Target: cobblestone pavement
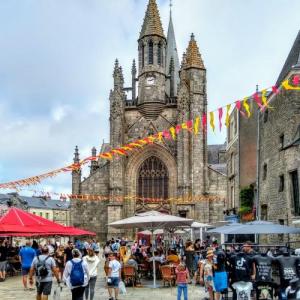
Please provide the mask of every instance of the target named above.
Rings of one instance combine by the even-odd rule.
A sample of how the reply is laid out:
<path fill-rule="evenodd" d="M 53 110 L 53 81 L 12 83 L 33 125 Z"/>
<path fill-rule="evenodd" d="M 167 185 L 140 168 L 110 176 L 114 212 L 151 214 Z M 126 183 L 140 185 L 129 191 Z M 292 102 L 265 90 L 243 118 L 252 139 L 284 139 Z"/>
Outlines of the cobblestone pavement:
<path fill-rule="evenodd" d="M 162 287 L 155 289 L 148 288 L 141 286 L 143 287 L 134 287 L 136 288 L 128 287 L 127 290 L 127 294 L 118 296 L 120 300 L 124 300 L 128 299 L 133 300 L 147 300 L 151 299 L 160 300 L 167 300 L 176 299 L 176 294 L 177 290 L 176 287 Z M 24 300 L 35 299 L 35 291 L 24 291 L 23 288 L 20 276 L 16 276 L 7 278 L 5 282 L 0 282 L 0 299 L 3 300 L 20 299 Z M 101 267 L 100 269 L 96 286 L 96 288 L 94 300 L 108 300 L 108 293 L 105 287 L 105 282 L 103 269 Z M 188 300 L 202 300 L 205 296 L 204 288 L 197 286 L 193 285 L 189 285 L 188 292 Z M 64 286 L 62 290 L 61 296 L 60 300 L 71 300 L 71 296 L 70 292 L 68 288 Z M 53 291 L 57 285 L 55 280 L 52 290 L 52 294 L 49 300 L 53 300 Z"/>

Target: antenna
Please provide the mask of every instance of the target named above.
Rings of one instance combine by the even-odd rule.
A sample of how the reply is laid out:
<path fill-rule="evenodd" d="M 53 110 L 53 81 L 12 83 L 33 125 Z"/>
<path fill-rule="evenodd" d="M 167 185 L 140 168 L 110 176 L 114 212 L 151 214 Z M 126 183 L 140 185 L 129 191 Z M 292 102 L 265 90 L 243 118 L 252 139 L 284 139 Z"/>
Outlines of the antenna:
<path fill-rule="evenodd" d="M 173 5 L 172 0 L 170 0 L 170 5 L 169 3 L 170 9 L 170 13 L 171 15 Z"/>

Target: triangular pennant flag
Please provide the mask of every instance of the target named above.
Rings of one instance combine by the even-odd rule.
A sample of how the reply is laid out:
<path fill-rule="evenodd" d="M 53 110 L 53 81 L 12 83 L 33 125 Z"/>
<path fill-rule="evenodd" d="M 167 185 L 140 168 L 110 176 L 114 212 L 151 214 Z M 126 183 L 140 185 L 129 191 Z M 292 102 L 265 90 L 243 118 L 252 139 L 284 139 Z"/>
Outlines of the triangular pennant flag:
<path fill-rule="evenodd" d="M 207 130 L 207 117 L 206 113 L 203 113 L 202 118 L 202 124 L 203 132 L 204 134 Z"/>
<path fill-rule="evenodd" d="M 219 120 L 219 129 L 221 132 L 222 128 L 222 121 L 223 113 L 223 109 L 221 106 L 218 110 Z"/>
<path fill-rule="evenodd" d="M 241 110 L 241 102 L 242 101 L 238 100 L 236 102 L 236 107 L 241 114 L 241 115 L 245 117 L 245 113 Z"/>
<path fill-rule="evenodd" d="M 279 94 L 280 91 L 279 90 L 277 86 L 275 85 L 276 86 L 272 86 L 272 92 L 275 94 Z"/>
<path fill-rule="evenodd" d="M 213 131 L 215 131 L 214 118 L 214 112 L 210 112 L 209 115 L 210 113 L 210 125 Z"/>
<path fill-rule="evenodd" d="M 247 101 L 248 97 L 245 97 L 243 100 L 243 107 L 245 108 L 247 115 L 247 116 L 249 119 L 251 115 L 250 108 L 250 107 Z"/>
<path fill-rule="evenodd" d="M 226 105 L 226 114 L 225 123 L 226 127 L 229 127 L 230 123 L 230 116 L 229 111 L 230 113 L 231 104 L 227 104 L 229 105 Z"/>
<path fill-rule="evenodd" d="M 176 131 L 174 127 L 172 127 L 168 130 L 170 130 L 172 138 L 174 139 L 172 140 L 176 140 Z"/>
<path fill-rule="evenodd" d="M 163 133 L 163 137 L 170 140 L 171 138 L 170 132 L 168 130 L 164 130 Z"/>
<path fill-rule="evenodd" d="M 200 117 L 196 117 L 194 124 L 194 134 L 197 135 L 199 131 L 200 119 Z"/>
<path fill-rule="evenodd" d="M 261 98 L 259 94 L 260 93 L 255 93 L 253 96 L 253 97 L 254 100 L 262 111 L 264 108 L 263 104 L 262 106 Z"/>

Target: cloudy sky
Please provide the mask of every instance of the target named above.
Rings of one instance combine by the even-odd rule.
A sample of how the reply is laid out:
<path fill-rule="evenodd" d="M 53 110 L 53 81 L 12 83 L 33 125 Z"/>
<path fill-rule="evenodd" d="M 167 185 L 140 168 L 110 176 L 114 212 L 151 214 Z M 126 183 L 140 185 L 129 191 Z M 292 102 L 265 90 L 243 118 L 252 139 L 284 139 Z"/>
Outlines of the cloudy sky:
<path fill-rule="evenodd" d="M 112 83 L 112 73 L 114 61 L 117 56 L 124 70 L 125 76 L 129 80 L 132 59 L 137 57 L 137 40 L 148 0 L 0 0 L 0 177 L 0 183 L 36 175 L 60 167 L 71 162 L 75 145 L 79 145 L 81 157 L 89 155 L 91 147 L 95 146 L 99 149 L 103 139 L 108 141 L 108 129 L 109 107 L 108 96 Z M 253 93 L 257 83 L 260 87 L 271 86 L 277 78 L 300 27 L 300 0 L 173 0 L 173 19 L 180 58 L 186 48 L 191 32 L 195 34 L 207 71 L 209 110 Z M 45 182 L 35 189 L 49 191 L 65 192 L 70 191 L 71 183 L 70 173 Z M 161 16 L 166 34 L 169 14 L 169 0 L 158 0 Z M 209 143 L 223 143 L 226 138 L 224 134 L 210 134 Z"/>

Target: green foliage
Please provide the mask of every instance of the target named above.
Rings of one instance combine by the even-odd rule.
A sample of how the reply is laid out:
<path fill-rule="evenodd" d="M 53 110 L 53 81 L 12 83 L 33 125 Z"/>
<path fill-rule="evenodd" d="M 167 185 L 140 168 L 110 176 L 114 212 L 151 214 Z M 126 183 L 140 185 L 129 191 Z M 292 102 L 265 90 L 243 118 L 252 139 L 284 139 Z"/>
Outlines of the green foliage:
<path fill-rule="evenodd" d="M 252 186 L 248 186 L 250 187 L 246 187 L 242 189 L 241 188 L 240 195 L 240 207 L 250 207 L 252 208 L 254 200 L 254 190 Z"/>

